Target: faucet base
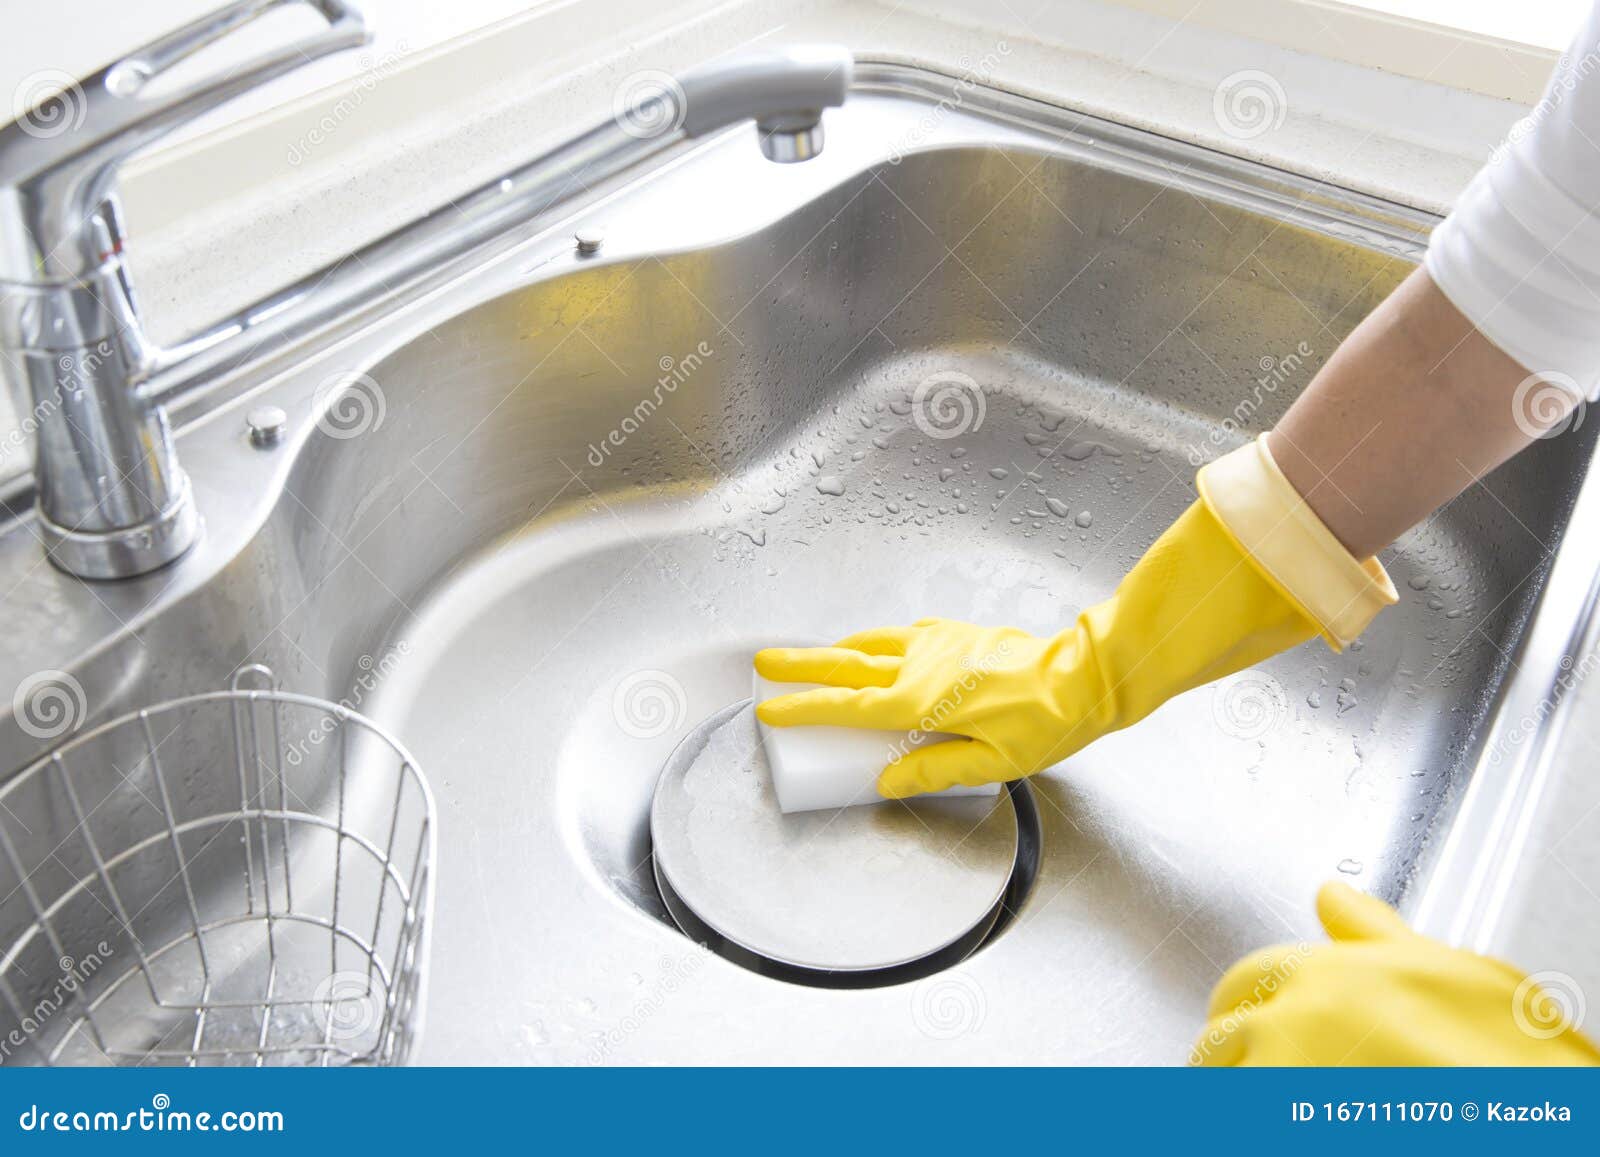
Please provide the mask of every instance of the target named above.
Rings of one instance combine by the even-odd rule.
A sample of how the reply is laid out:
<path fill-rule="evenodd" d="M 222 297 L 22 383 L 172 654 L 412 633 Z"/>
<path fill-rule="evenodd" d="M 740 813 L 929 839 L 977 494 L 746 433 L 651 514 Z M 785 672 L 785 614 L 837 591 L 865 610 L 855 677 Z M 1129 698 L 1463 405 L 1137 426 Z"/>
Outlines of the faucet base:
<path fill-rule="evenodd" d="M 88 580 L 107 580 L 134 577 L 160 568 L 183 556 L 198 540 L 203 525 L 193 502 L 187 477 L 183 477 L 177 499 L 157 518 L 146 524 L 103 532 L 75 531 L 52 522 L 42 511 L 38 511 L 39 526 L 49 561 L 62 571 Z"/>

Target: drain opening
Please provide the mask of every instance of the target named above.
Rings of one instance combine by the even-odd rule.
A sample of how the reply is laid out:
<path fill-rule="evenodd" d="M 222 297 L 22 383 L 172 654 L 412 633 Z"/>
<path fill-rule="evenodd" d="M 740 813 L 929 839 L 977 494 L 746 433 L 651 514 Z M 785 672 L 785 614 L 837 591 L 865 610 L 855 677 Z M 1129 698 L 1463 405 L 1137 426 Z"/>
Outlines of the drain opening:
<path fill-rule="evenodd" d="M 783 981 L 832 988 L 873 988 L 916 980 L 956 964 L 1001 931 L 1018 911 L 1037 875 L 1042 826 L 1028 785 L 1015 783 L 997 797 L 921 798 L 907 803 L 784 816 L 777 808 L 749 700 L 716 713 L 682 741 L 663 769 L 651 811 L 653 877 L 667 913 L 686 935 L 748 970 Z"/>

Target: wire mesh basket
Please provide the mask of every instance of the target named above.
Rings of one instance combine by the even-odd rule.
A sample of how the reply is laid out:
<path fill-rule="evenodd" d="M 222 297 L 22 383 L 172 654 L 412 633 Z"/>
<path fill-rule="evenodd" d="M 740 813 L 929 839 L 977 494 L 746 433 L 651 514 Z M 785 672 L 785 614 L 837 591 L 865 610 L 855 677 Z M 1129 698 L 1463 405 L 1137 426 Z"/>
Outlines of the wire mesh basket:
<path fill-rule="evenodd" d="M 412 757 L 378 725 L 341 705 L 278 690 L 269 670 L 258 665 L 236 674 L 231 689 L 176 699 L 102 724 L 33 764 L 0 789 L 0 1062 L 29 1064 L 388 1065 L 406 1061 L 421 1026 L 435 834 L 432 796 Z"/>

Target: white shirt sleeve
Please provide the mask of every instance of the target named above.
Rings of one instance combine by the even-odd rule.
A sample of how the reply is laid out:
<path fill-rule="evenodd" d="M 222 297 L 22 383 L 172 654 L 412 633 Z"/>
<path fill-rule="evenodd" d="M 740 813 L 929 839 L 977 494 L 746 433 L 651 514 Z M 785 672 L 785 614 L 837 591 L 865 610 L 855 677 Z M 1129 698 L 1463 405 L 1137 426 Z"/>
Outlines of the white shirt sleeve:
<path fill-rule="evenodd" d="M 1438 287 L 1491 341 L 1533 373 L 1568 376 L 1592 399 L 1600 388 L 1600 75 L 1600 7 L 1597 3 L 1557 67 L 1539 104 L 1512 129 L 1508 140 L 1471 182 L 1450 215 L 1433 233 L 1424 264 Z"/>

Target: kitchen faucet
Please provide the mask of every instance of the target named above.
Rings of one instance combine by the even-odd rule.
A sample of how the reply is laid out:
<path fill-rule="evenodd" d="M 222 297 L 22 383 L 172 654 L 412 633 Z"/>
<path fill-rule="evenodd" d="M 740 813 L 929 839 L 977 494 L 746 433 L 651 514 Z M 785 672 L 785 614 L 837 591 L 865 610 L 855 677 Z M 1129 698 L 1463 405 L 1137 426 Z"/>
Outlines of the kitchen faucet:
<path fill-rule="evenodd" d="M 496 237 L 667 148 L 742 121 L 755 120 L 763 154 L 778 162 L 805 161 L 822 149 L 821 109 L 842 104 L 852 76 L 852 56 L 835 47 L 790 46 L 738 54 L 647 85 L 607 121 L 502 178 L 361 248 L 354 259 L 317 271 L 172 348 L 159 348 L 146 334 L 124 251 L 125 234 L 116 185 L 118 166 L 131 154 L 230 98 L 319 57 L 365 43 L 369 32 L 357 8 L 343 0 L 239 0 L 148 45 L 51 97 L 0 130 L 0 364 L 19 389 L 18 408 L 35 435 L 35 498 L 38 527 L 51 563 L 85 579 L 116 579 L 147 573 L 182 556 L 202 533 L 196 502 L 175 450 L 166 410 L 168 401 L 221 368 L 243 362 L 269 342 L 305 339 L 382 302 L 433 272 L 478 253 Z M 272 9 L 305 4 L 325 18 L 326 27 L 257 57 L 226 75 L 169 92 L 146 92 L 169 68 Z"/>

